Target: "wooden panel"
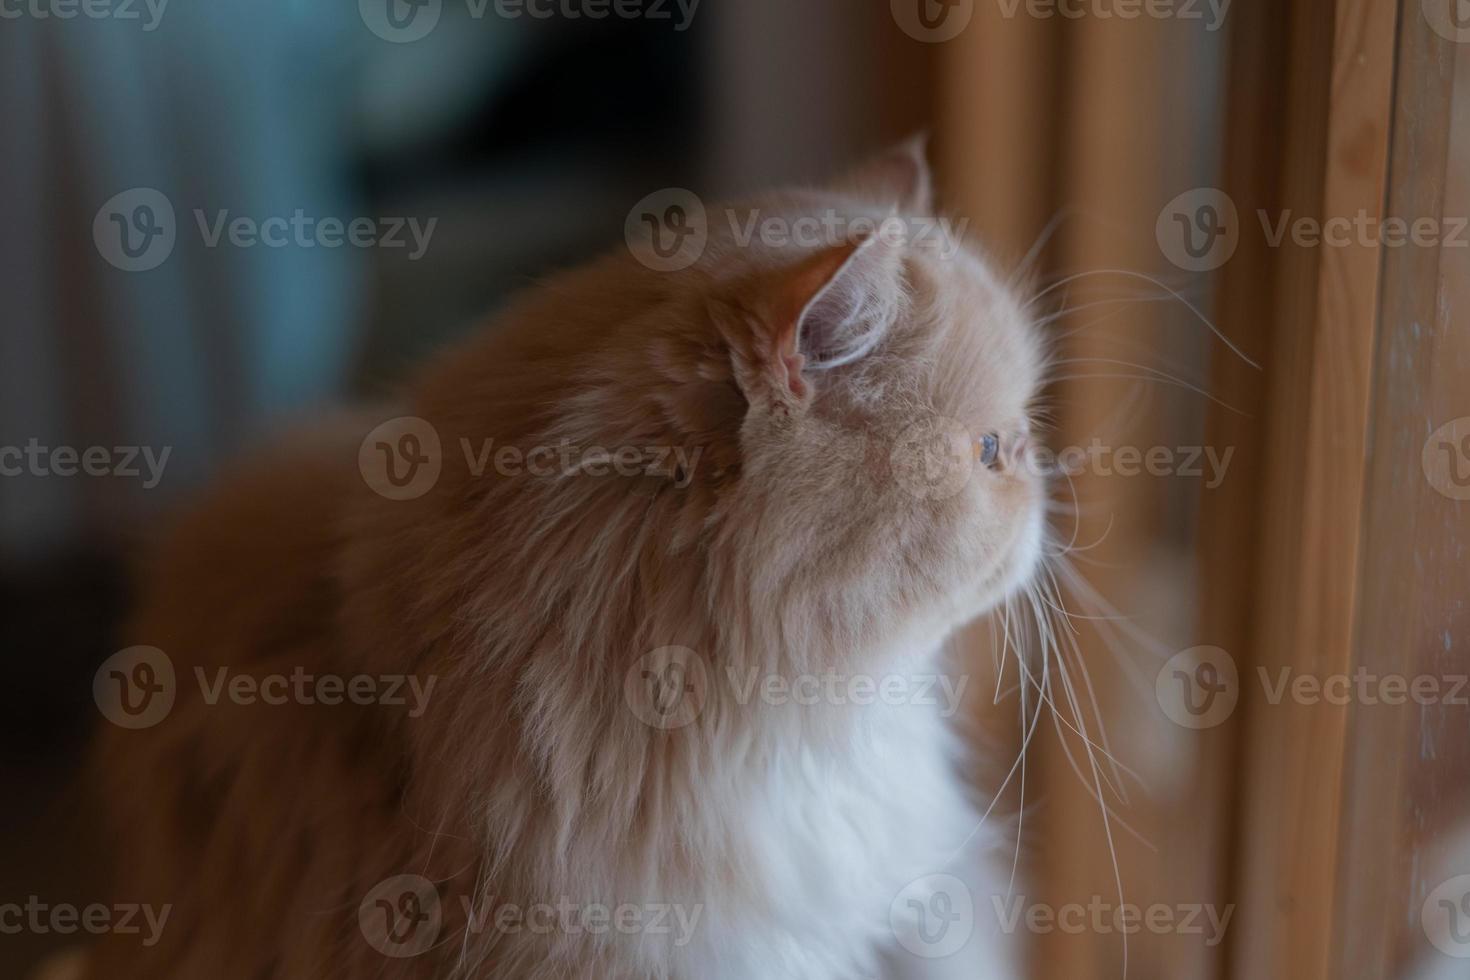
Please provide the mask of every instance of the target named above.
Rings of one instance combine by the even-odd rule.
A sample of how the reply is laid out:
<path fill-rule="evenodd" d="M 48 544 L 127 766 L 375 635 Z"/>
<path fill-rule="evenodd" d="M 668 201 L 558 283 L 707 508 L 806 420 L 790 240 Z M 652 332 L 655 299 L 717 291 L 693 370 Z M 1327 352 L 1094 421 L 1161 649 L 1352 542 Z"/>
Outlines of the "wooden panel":
<path fill-rule="evenodd" d="M 1435 237 L 1448 236 L 1448 245 L 1409 245 L 1386 250 L 1380 334 L 1376 352 L 1355 669 L 1367 682 L 1355 703 L 1344 795 L 1340 879 L 1354 882 L 1338 894 L 1336 906 L 1342 929 L 1335 974 L 1390 977 L 1466 975 L 1470 965 L 1444 956 L 1430 944 L 1420 921 L 1425 902 L 1444 881 L 1470 873 L 1470 711 L 1460 679 L 1470 672 L 1470 503 L 1454 499 L 1465 476 L 1452 469 L 1470 464 L 1460 439 L 1442 433 L 1443 426 L 1470 414 L 1465 385 L 1470 373 L 1470 238 L 1461 230 L 1470 211 L 1470 51 L 1436 34 L 1412 2 L 1403 16 L 1389 213 L 1410 220 L 1437 219 Z M 1422 703 L 1383 704 L 1378 679 L 1396 676 L 1424 682 Z"/>
<path fill-rule="evenodd" d="M 1338 890 L 1339 822 L 1349 709 L 1323 704 L 1266 703 L 1259 670 L 1276 676 L 1280 668 L 1321 677 L 1350 672 L 1362 541 L 1360 534 L 1381 250 L 1369 241 L 1359 241 L 1317 254 L 1314 298 L 1290 288 L 1281 294 L 1273 324 L 1265 500 L 1266 512 L 1257 643 L 1242 664 L 1246 728 L 1237 923 L 1232 950 L 1232 976 L 1329 980 L 1340 931 L 1332 898 Z M 1310 42 L 1325 21 L 1310 2 L 1297 5 L 1293 31 L 1300 40 L 1297 84 L 1310 90 L 1317 78 L 1329 77 L 1325 157 L 1289 160 L 1288 180 L 1307 185 L 1323 173 L 1322 217 L 1382 216 L 1386 190 L 1396 10 L 1387 0 L 1336 0 L 1330 53 Z M 1289 139 L 1318 116 L 1311 97 L 1290 100 Z M 1299 263 L 1287 244 L 1280 261 Z"/>

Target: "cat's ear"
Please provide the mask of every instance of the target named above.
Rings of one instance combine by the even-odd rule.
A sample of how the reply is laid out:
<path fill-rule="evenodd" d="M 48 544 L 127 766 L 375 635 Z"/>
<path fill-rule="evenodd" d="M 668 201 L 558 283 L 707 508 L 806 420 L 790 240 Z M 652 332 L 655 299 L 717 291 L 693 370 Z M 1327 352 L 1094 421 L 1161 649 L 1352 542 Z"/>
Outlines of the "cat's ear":
<path fill-rule="evenodd" d="M 922 215 L 931 213 L 934 209 L 932 172 L 927 159 L 927 135 L 918 134 L 882 152 L 838 180 L 832 188 L 841 193 L 886 208 L 895 208 L 901 212 Z"/>
<path fill-rule="evenodd" d="M 783 279 L 775 308 L 775 346 L 770 361 L 788 392 L 800 399 L 807 394 L 807 385 L 802 373 L 828 370 L 850 364 L 871 353 L 878 346 L 898 316 L 905 300 L 899 251 L 877 234 L 823 251 L 803 261 Z"/>

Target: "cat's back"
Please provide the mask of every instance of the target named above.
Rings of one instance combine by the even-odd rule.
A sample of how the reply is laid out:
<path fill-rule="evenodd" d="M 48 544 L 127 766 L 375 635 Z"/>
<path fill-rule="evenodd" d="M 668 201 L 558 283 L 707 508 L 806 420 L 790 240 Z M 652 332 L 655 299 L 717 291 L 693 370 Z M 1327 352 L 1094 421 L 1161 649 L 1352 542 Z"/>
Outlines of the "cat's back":
<path fill-rule="evenodd" d="M 356 462 L 365 422 L 345 415 L 295 433 L 223 472 L 203 496 L 178 516 L 167 533 L 152 546 L 138 577 L 138 612 L 128 632 L 129 642 L 159 647 L 183 665 L 190 663 L 246 664 L 306 632 L 319 633 L 336 613 L 335 566 L 342 543 L 347 503 L 361 486 Z"/>
<path fill-rule="evenodd" d="M 118 896 L 169 907 L 173 916 L 157 944 L 142 950 L 127 937 L 105 937 L 92 951 L 87 980 L 180 980 L 263 976 L 278 964 L 272 931 L 295 915 L 323 935 L 303 949 L 336 949 L 344 925 L 319 907 L 354 906 L 359 874 L 375 875 L 359 842 L 388 840 L 399 790 L 383 762 L 384 727 L 369 708 L 321 699 L 319 686 L 295 687 L 295 678 L 353 677 L 350 649 L 338 636 L 341 601 L 338 573 L 348 506 L 364 487 L 357 454 L 371 421 L 341 417 L 292 435 L 230 469 L 156 543 L 139 580 L 136 616 L 127 633 L 127 643 L 153 648 L 171 674 L 172 696 L 147 724 L 106 725 L 96 750 L 97 782 L 111 820 Z M 289 867 L 242 890 L 238 875 L 248 868 Z M 282 976 L 321 975 L 323 966 L 297 963 Z M 223 932 L 208 927 L 212 919 L 229 924 Z"/>

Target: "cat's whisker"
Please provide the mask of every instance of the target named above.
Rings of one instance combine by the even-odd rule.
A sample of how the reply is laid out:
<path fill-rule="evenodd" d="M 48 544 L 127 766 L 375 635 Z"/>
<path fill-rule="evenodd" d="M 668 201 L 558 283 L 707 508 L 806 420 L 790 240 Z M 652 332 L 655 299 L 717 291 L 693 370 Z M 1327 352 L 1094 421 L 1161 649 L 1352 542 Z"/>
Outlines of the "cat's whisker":
<path fill-rule="evenodd" d="M 1089 747 L 1088 754 L 1096 790 L 1095 798 L 1099 804 L 1115 880 L 1120 907 L 1127 905 L 1122 882 L 1121 868 L 1111 823 L 1115 817 L 1103 797 L 1101 786 L 1104 781 L 1095 757 Z M 1127 977 L 1129 960 L 1128 951 L 1128 938 L 1125 932 L 1123 938 L 1123 977 Z M 1064 665 L 1059 663 L 1059 672 L 1063 678 L 1065 685 L 1070 688 L 1070 682 L 1067 678 Z M 1153 849 L 1145 839 L 1131 828 L 1126 828 L 1141 842 Z M 1118 820 L 1120 826 L 1128 827 L 1124 821 Z"/>
<path fill-rule="evenodd" d="M 1162 289 L 1192 313 L 1211 333 L 1244 362 L 1257 370 L 1261 370 L 1261 366 L 1242 351 L 1192 302 L 1181 293 L 1155 277 L 1138 271 L 1122 269 L 1099 269 L 1070 275 L 1038 292 L 1027 304 L 1028 308 L 1055 290 L 1084 279 L 1099 276 L 1118 276 L 1148 282 Z"/>
<path fill-rule="evenodd" d="M 1011 643 L 1010 622 L 1012 611 L 1012 602 L 1008 596 L 1003 605 L 1002 631 L 1002 639 L 996 659 L 996 690 L 992 703 L 1000 704 L 1000 690 L 1005 671 L 1006 655 Z M 992 638 L 994 637 L 994 619 L 991 618 Z"/>
<path fill-rule="evenodd" d="M 1129 800 L 1120 766 L 1112 749 L 1096 694 L 1085 659 L 1077 642 L 1075 629 L 1073 635 L 1064 637 L 1067 641 L 1081 676 L 1094 716 L 1098 720 L 1099 740 L 1106 751 L 1106 757 L 1113 772 L 1116 783 L 1115 791 L 1124 805 L 1128 804 Z M 1060 588 L 1056 581 L 1052 568 L 1048 567 L 1047 572 L 1057 604 L 1055 608 L 1063 615 L 1071 618 L 1071 614 L 1061 605 Z M 1130 777 L 1143 786 L 1143 779 L 1136 771 L 1123 767 Z M 1065 663 L 1065 649 L 1061 655 Z"/>
<path fill-rule="evenodd" d="M 1114 790 L 1122 802 L 1127 803 L 1127 797 L 1120 768 L 1109 743 L 1101 711 L 1097 703 L 1086 667 L 1077 642 L 1078 630 L 1071 621 L 1069 612 L 1062 606 L 1059 590 L 1052 567 L 1048 565 L 1042 568 L 1043 577 L 1038 577 L 1037 590 L 1038 597 L 1052 613 L 1066 617 L 1062 620 L 1067 627 L 1065 631 L 1053 632 L 1054 639 L 1058 637 L 1067 644 L 1065 648 L 1058 642 L 1056 649 L 1060 666 L 1065 668 L 1067 647 L 1071 649 L 1083 674 L 1090 697 L 1094 715 L 1098 722 L 1100 744 L 1112 770 L 1116 785 Z M 1074 699 L 1071 707 L 1081 729 L 1085 731 L 1082 716 Z M 1062 675 L 1064 682 L 1070 682 L 1070 677 L 1063 671 Z M 1131 770 L 1127 770 L 1136 779 L 1140 778 Z M 1071 694 L 1070 686 L 1067 693 Z"/>
<path fill-rule="evenodd" d="M 1153 845 L 1112 809 L 1101 789 L 1101 785 L 1110 785 L 1100 769 L 1095 769 L 1095 780 L 1090 783 L 1073 753 L 1064 728 L 1078 736 L 1089 750 L 1089 758 L 1095 760 L 1094 752 L 1100 751 L 1097 746 L 1057 709 L 1054 701 L 1047 699 L 1051 706 L 1053 723 L 1065 758 L 1090 798 L 1098 803 L 1115 823 L 1146 847 L 1153 849 Z M 1058 660 L 1058 676 L 1063 677 L 1064 687 L 1067 682 L 1064 665 Z M 1049 671 L 1045 676 L 1050 688 Z"/>
<path fill-rule="evenodd" d="M 1106 306 L 1121 305 L 1125 309 L 1111 310 L 1103 316 L 1097 317 L 1069 330 L 1052 335 L 1047 339 L 1054 346 L 1085 329 L 1106 321 L 1126 311 L 1126 306 L 1140 304 L 1173 302 L 1171 296 L 1119 296 L 1092 300 L 1072 306 L 1063 306 L 1052 312 L 1033 321 L 1036 326 L 1044 328 L 1079 313 Z"/>
<path fill-rule="evenodd" d="M 1065 481 L 1072 505 L 1072 531 L 1067 545 L 1062 550 L 1063 554 L 1076 545 L 1081 528 L 1081 502 L 1074 479 L 1070 473 L 1066 472 L 1065 467 L 1059 466 L 1055 470 Z"/>
<path fill-rule="evenodd" d="M 1025 304 L 1026 309 L 1033 308 L 1050 294 L 1060 289 L 1069 290 L 1074 284 L 1084 280 L 1095 280 L 1100 277 L 1113 276 L 1112 280 L 1094 281 L 1088 284 L 1093 293 L 1103 298 L 1117 298 L 1129 300 L 1159 299 L 1173 301 L 1176 295 L 1183 295 L 1191 286 L 1184 280 L 1175 285 L 1144 275 L 1115 275 L 1123 270 L 1105 269 L 1058 274 L 1049 281 L 1043 280 L 1042 286 L 1029 296 Z M 1163 292 L 1143 289 L 1136 281 L 1141 278 L 1148 284 L 1162 288 Z"/>
<path fill-rule="evenodd" d="M 1083 745 L 1088 753 L 1088 764 L 1092 772 L 1092 789 L 1090 795 L 1094 798 L 1103 817 L 1103 829 L 1108 845 L 1108 856 L 1113 864 L 1113 878 L 1120 906 L 1126 904 L 1122 870 L 1117 853 L 1117 844 L 1112 832 L 1114 821 L 1147 848 L 1157 851 L 1152 844 L 1112 811 L 1103 795 L 1103 787 L 1107 782 L 1089 742 L 1083 739 Z M 1057 670 L 1067 694 L 1067 698 L 1080 727 L 1084 730 L 1086 726 L 1065 662 L 1058 651 Z M 1065 737 L 1061 736 L 1064 754 L 1085 786 L 1085 781 Z M 1123 941 L 1123 976 L 1127 977 L 1127 936 Z"/>
<path fill-rule="evenodd" d="M 1049 553 L 1050 557 L 1059 559 L 1071 555 L 1081 556 L 1103 545 L 1115 526 L 1115 515 L 1110 513 L 1107 526 L 1096 540 L 1085 546 L 1072 546 L 1060 551 Z"/>
<path fill-rule="evenodd" d="M 1033 244 L 1018 264 L 1009 281 L 1009 288 L 1015 290 L 1020 282 L 1026 278 L 1031 272 L 1046 246 L 1054 236 L 1068 216 L 1068 209 L 1064 208 L 1057 212 L 1042 230 Z"/>
<path fill-rule="evenodd" d="M 1094 356 L 1056 359 L 1052 362 L 1052 366 L 1069 365 L 1099 364 L 1110 367 L 1123 367 L 1146 372 L 1161 379 L 1172 381 L 1180 385 L 1189 385 L 1194 383 L 1161 369 L 1135 362 L 1117 358 L 1099 357 Z"/>
<path fill-rule="evenodd" d="M 1007 889 L 1007 901 L 1014 893 L 1015 881 L 1019 864 L 1024 827 L 1026 779 L 1026 758 L 1032 740 L 1038 727 L 1043 708 L 1039 699 L 1033 712 L 1030 728 L 1026 733 L 1021 749 L 1021 775 L 1019 787 L 1020 799 L 1011 873 Z M 1025 720 L 1025 703 L 1023 698 L 1022 707 L 1022 719 L 1023 725 Z"/>
<path fill-rule="evenodd" d="M 1137 627 L 1133 622 L 1132 618 L 1123 614 L 1078 572 L 1062 562 L 1057 566 L 1064 578 L 1068 588 L 1079 602 L 1093 612 L 1102 612 L 1109 615 L 1109 621 L 1115 621 L 1124 627 L 1129 636 L 1162 660 L 1167 659 L 1175 652 Z"/>
<path fill-rule="evenodd" d="M 1050 682 L 1049 668 L 1053 658 L 1051 653 L 1056 649 L 1055 638 L 1051 629 L 1050 621 L 1033 595 L 1034 586 L 1028 586 L 1024 596 L 1030 605 L 1038 630 L 1042 676 L 1039 681 L 1018 657 L 1018 662 L 1037 691 L 1042 703 L 1051 708 L 1054 718 L 1080 738 L 1093 750 L 1101 753 L 1126 771 L 1132 772 L 1127 766 L 1112 759 L 1111 755 L 1104 747 L 1093 742 L 1089 736 L 1066 719 L 1055 703 Z"/>
<path fill-rule="evenodd" d="M 1110 351 L 1115 348 L 1119 353 L 1135 355 L 1148 359 L 1150 369 L 1161 372 L 1167 369 L 1177 376 L 1182 376 L 1188 373 L 1191 367 L 1187 362 L 1171 357 L 1155 348 L 1126 336 L 1104 335 L 1098 339 L 1092 347 L 1099 351 L 1098 356 L 1103 356 L 1105 347 Z M 1061 336 L 1064 340 L 1086 327 L 1101 322 L 1101 319 L 1095 319 Z M 1050 363 L 1057 362 L 1054 357 Z"/>
<path fill-rule="evenodd" d="M 1162 644 L 1137 627 L 1132 618 L 1121 613 L 1110 603 L 1079 573 L 1064 560 L 1057 560 L 1056 571 L 1062 576 L 1068 590 L 1082 607 L 1097 617 L 1097 635 L 1114 660 L 1123 670 L 1125 676 L 1139 697 L 1152 698 L 1152 679 L 1144 673 L 1123 647 L 1122 641 L 1124 634 L 1163 659 L 1170 655 Z"/>
<path fill-rule="evenodd" d="M 1205 390 L 1177 379 L 1114 373 L 1091 373 L 1057 376 L 1047 379 L 1053 383 L 1077 380 L 1124 380 L 1147 381 L 1168 384 L 1187 389 L 1208 399 L 1219 406 L 1244 418 L 1253 418 L 1249 414 L 1216 397 Z"/>
<path fill-rule="evenodd" d="M 1023 739 L 1015 760 L 1004 778 L 993 793 L 990 803 L 966 838 L 956 847 L 948 860 L 952 861 L 961 854 L 981 829 L 1002 798 L 1007 787 L 1017 772 L 1021 772 L 1020 793 L 1020 811 L 1024 813 L 1025 761 L 1041 713 L 1039 703 L 1033 717 L 1028 731 L 1025 726 L 1026 686 L 1023 679 L 1021 686 Z M 1019 851 L 1021 831 L 1018 820 L 1017 847 Z M 1009 598 L 1006 603 L 1006 616 L 1008 624 L 1010 612 Z M 1009 638 L 1009 625 L 1004 633 Z M 1019 653 L 1016 661 L 1021 664 Z"/>

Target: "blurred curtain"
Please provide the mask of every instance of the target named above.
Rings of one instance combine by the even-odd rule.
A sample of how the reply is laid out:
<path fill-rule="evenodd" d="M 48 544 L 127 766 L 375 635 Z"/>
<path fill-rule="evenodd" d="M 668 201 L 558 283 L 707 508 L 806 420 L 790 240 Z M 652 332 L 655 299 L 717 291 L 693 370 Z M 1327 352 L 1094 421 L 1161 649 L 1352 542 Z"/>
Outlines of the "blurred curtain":
<path fill-rule="evenodd" d="M 306 4 L 213 0 L 207 5 L 169 4 L 157 19 L 140 3 L 137 20 L 21 16 L 0 27 L 0 116 L 10 134 L 3 151 L 8 179 L 0 183 L 0 287 L 6 323 L 0 334 L 0 445 L 167 447 L 170 451 L 164 481 L 152 491 L 122 476 L 103 482 L 49 478 L 33 472 L 0 479 L 0 552 L 13 562 L 63 548 L 85 531 L 106 533 L 186 485 L 268 420 L 336 391 L 344 375 L 360 303 L 359 259 L 346 249 L 206 247 L 196 213 L 212 223 L 223 209 L 233 216 L 352 215 L 337 154 L 348 106 L 338 50 L 343 21 Z M 106 262 L 93 239 L 93 221 L 104 202 L 135 187 L 161 191 L 174 209 L 176 245 L 165 261 L 149 271 L 126 272 Z"/>

